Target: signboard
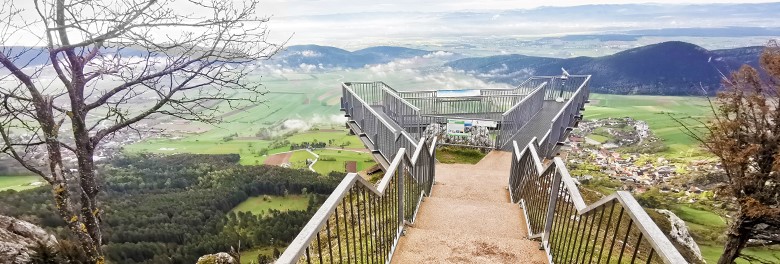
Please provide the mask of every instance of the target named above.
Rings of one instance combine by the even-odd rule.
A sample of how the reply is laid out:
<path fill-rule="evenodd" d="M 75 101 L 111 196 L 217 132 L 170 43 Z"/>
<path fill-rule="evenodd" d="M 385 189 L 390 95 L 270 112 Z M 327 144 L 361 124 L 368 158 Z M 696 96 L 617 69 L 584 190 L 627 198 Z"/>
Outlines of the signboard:
<path fill-rule="evenodd" d="M 472 122 L 473 126 L 487 127 L 491 128 L 495 128 L 497 127 L 497 123 L 496 121 L 480 120 L 473 120 Z"/>
<path fill-rule="evenodd" d="M 477 96 L 481 95 L 481 94 L 480 90 L 438 90 L 436 93 L 436 97 L 460 97 Z"/>
<path fill-rule="evenodd" d="M 448 135 L 453 136 L 469 136 L 472 128 L 472 121 L 468 120 L 448 119 L 446 129 Z"/>
<path fill-rule="evenodd" d="M 452 119 L 448 119 L 447 122 L 446 129 L 447 135 L 454 136 L 470 136 L 473 129 L 477 127 L 483 127 L 496 128 L 497 126 L 497 121 L 479 120 L 470 120 Z"/>

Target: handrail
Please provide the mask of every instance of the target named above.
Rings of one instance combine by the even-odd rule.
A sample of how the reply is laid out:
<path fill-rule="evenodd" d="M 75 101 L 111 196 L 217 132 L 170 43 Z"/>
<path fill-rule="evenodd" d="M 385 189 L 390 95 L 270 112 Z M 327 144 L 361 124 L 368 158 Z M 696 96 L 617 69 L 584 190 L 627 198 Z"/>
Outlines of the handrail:
<path fill-rule="evenodd" d="M 510 111 L 512 111 L 529 100 L 533 95 L 544 89 L 544 88 L 547 84 L 547 82 L 545 82 L 539 85 L 538 85 L 536 89 L 535 89 L 530 93 L 526 96 L 519 102 L 511 108 L 506 111 L 501 115 L 504 116 L 508 115 Z"/>
<path fill-rule="evenodd" d="M 447 99 L 451 99 L 455 100 L 460 99 L 479 99 L 483 98 L 504 97 L 524 97 L 528 95 L 529 94 L 499 94 L 495 95 L 472 95 L 468 96 L 448 97 L 403 97 L 403 99 L 437 99 L 442 100 Z"/>
<path fill-rule="evenodd" d="M 502 148 L 511 142 L 512 138 L 520 132 L 521 130 L 543 107 L 544 92 L 548 83 L 546 82 L 540 84 L 527 96 L 501 115 L 501 125 L 496 142 L 496 148 Z"/>
<path fill-rule="evenodd" d="M 429 146 L 423 137 L 419 142 L 418 147 L 410 157 L 406 155 L 408 150 L 403 148 L 399 149 L 385 175 L 378 183 L 376 187 L 355 173 L 347 174 L 335 189 L 278 259 L 276 263 L 296 263 L 300 262 L 311 263 L 378 262 L 389 263 L 405 224 L 414 222 L 422 197 L 430 194 L 431 186 L 435 179 L 434 160 L 436 139 Z"/>
<path fill-rule="evenodd" d="M 395 127 L 396 123 L 390 123 L 396 120 L 387 120 L 368 103 L 359 96 L 355 91 L 351 89 L 351 83 L 342 83 L 343 96 L 342 99 L 342 108 L 351 119 L 350 122 L 356 125 L 365 133 L 366 137 L 374 146 L 381 155 L 389 163 L 392 155 L 397 152 L 400 148 L 405 147 L 409 149 L 416 149 L 418 146 L 415 139 L 409 135 L 407 131 Z"/>
<path fill-rule="evenodd" d="M 388 91 L 388 95 L 389 94 L 397 99 L 401 101 L 406 105 L 417 111 L 420 111 L 420 109 L 402 98 L 391 88 L 389 88 L 389 86 L 385 87 L 384 90 Z"/>
<path fill-rule="evenodd" d="M 574 106 L 578 108 L 584 105 L 589 95 L 588 86 L 591 77 L 590 75 L 586 75 L 581 78 L 585 78 L 578 88 L 567 101 L 550 122 L 551 127 L 541 140 L 538 141 L 540 146 L 547 146 L 539 150 L 544 157 L 550 157 L 554 156 L 557 143 L 566 134 L 562 131 L 566 129 L 572 124 L 569 116 L 565 121 L 563 118 L 565 113 L 573 114 L 577 112 L 578 109 L 572 109 Z"/>
<path fill-rule="evenodd" d="M 389 128 L 395 132 L 399 131 L 397 130 L 386 120 L 379 115 L 374 109 L 370 107 L 370 106 L 371 105 L 366 102 L 346 85 L 347 84 L 343 84 L 344 88 L 351 94 L 353 95 L 356 100 L 357 100 L 365 106 L 369 106 L 366 109 L 373 114 L 384 124 Z"/>
<path fill-rule="evenodd" d="M 562 159 L 556 157 L 545 167 L 537 154 L 538 142 L 535 137 L 521 152 L 517 142 L 513 142 L 513 153 L 512 166 L 509 182 L 510 197 L 513 203 L 518 203 L 523 207 L 530 237 L 541 237 L 542 245 L 548 256 L 550 263 L 610 263 L 615 260 L 619 263 L 630 258 L 632 263 L 638 259 L 642 263 L 652 263 L 654 258 L 664 263 L 688 263 L 629 192 L 619 191 L 590 205 L 585 202 L 574 180 L 570 175 Z"/>
<path fill-rule="evenodd" d="M 588 84 L 591 77 L 590 75 L 587 75 L 583 78 L 587 78 L 586 79 L 578 88 L 572 96 L 572 98 L 568 100 L 567 101 L 564 106 L 556 115 L 553 119 L 554 120 L 559 118 L 565 111 L 569 105 L 573 102 L 576 97 L 580 95 L 580 94 L 583 90 L 582 88 L 586 87 L 587 83 Z"/>

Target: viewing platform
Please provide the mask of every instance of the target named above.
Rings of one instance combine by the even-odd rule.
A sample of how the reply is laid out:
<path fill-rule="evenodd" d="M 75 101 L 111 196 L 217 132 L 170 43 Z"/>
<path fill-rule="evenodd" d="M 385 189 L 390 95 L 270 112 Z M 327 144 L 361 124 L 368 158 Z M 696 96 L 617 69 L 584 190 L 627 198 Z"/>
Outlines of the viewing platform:
<path fill-rule="evenodd" d="M 347 117 L 350 130 L 359 137 L 386 171 L 384 177 L 374 184 L 354 173 L 347 175 L 279 258 L 276 263 L 688 263 L 629 192 L 620 191 L 587 204 L 557 151 L 582 118 L 581 112 L 588 101 L 590 75 L 567 75 L 532 77 L 517 87 L 509 89 L 398 91 L 381 82 L 342 84 L 341 107 Z M 476 165 L 437 163 L 436 147 L 458 137 L 462 145 L 492 150 Z"/>

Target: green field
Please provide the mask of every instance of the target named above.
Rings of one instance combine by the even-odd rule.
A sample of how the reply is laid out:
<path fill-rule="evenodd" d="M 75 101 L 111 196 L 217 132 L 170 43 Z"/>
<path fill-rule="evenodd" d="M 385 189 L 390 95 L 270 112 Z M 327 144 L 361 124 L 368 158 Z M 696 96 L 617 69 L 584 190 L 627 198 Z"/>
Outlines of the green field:
<path fill-rule="evenodd" d="M 766 261 L 765 263 L 780 263 L 780 250 L 767 247 L 752 247 L 752 248 L 743 249 L 742 253 L 749 256 L 758 258 L 762 259 Z M 716 263 L 723 251 L 723 245 L 712 245 L 704 244 L 706 245 L 699 244 L 702 254 L 704 258 L 707 263 Z M 751 262 L 741 258 L 736 259 L 736 263 L 741 264 L 747 264 Z"/>
<path fill-rule="evenodd" d="M 169 154 L 182 153 L 205 154 L 241 154 L 241 164 L 248 165 L 262 164 L 264 157 L 253 154 L 252 152 L 269 146 L 271 142 L 262 140 L 237 140 L 225 142 L 221 141 L 211 141 L 175 140 L 150 140 L 126 146 L 123 150 L 132 153 L 146 152 L 153 153 Z"/>
<path fill-rule="evenodd" d="M 11 175 L 13 176 L 0 176 L 0 191 L 12 190 L 19 191 L 31 189 L 41 186 L 39 185 L 33 185 L 33 183 L 40 182 L 44 181 L 38 176 Z"/>
<path fill-rule="evenodd" d="M 436 150 L 436 158 L 439 162 L 449 164 L 461 163 L 464 164 L 476 164 L 486 155 L 478 150 L 459 147 L 445 146 L 446 147 L 441 147 Z"/>
<path fill-rule="evenodd" d="M 351 151 L 347 150 L 341 150 L 319 149 L 313 151 L 319 155 L 320 155 L 320 159 L 313 166 L 314 170 L 321 174 L 327 174 L 333 171 L 340 172 L 346 172 L 345 162 L 350 161 L 357 161 L 357 171 L 361 171 L 377 164 L 369 153 Z"/>
<path fill-rule="evenodd" d="M 345 148 L 364 148 L 363 144 L 357 136 L 348 134 L 348 130 L 344 129 L 338 130 L 317 130 L 295 134 L 285 139 L 293 143 L 312 142 L 316 141 L 321 142 L 327 142 L 332 139 L 332 146 L 336 146 L 345 145 Z"/>
<path fill-rule="evenodd" d="M 708 263 L 717 263 L 718 258 L 723 254 L 723 244 L 715 241 L 716 237 L 721 235 L 727 229 L 727 223 L 724 218 L 713 212 L 695 208 L 687 205 L 677 205 L 672 210 L 676 215 L 685 221 L 690 232 L 695 235 L 704 236 L 708 235 L 713 237 L 709 239 L 699 238 L 697 242 L 701 250 L 702 255 Z M 745 254 L 767 260 L 771 263 L 780 263 L 780 254 L 776 248 L 764 247 L 755 247 L 742 250 Z M 750 263 L 743 259 L 738 259 L 736 263 Z"/>
<path fill-rule="evenodd" d="M 713 228 L 717 228 L 721 229 L 726 228 L 727 224 L 725 220 L 717 214 L 712 212 L 694 208 L 684 205 L 678 205 L 673 210 L 676 215 L 682 219 L 688 222 L 696 224 Z"/>
<path fill-rule="evenodd" d="M 705 118 L 712 115 L 707 98 L 697 97 L 662 96 L 626 95 L 591 94 L 590 99 L 591 103 L 585 107 L 585 119 L 593 119 L 629 117 L 639 120 L 646 121 L 655 135 L 662 139 L 670 149 L 663 154 L 681 157 L 701 155 L 701 150 L 697 147 L 698 142 L 686 135 L 678 123 L 672 117 L 689 121 L 693 118 Z"/>
<path fill-rule="evenodd" d="M 270 246 L 266 247 L 265 247 L 247 250 L 243 250 L 240 252 L 241 264 L 250 264 L 252 263 L 257 264 L 257 255 L 259 254 L 263 254 L 269 256 L 273 255 L 273 251 L 274 247 Z M 280 252 L 284 250 L 284 248 L 279 248 Z"/>
<path fill-rule="evenodd" d="M 283 211 L 299 211 L 306 210 L 308 205 L 309 200 L 308 197 L 301 195 L 289 195 L 284 197 L 280 196 L 262 196 L 252 197 L 241 203 L 231 210 L 231 212 L 249 212 L 256 215 L 263 215 L 271 209 Z"/>
<path fill-rule="evenodd" d="M 307 159 L 314 160 L 317 158 L 316 157 L 307 151 L 303 150 L 299 150 L 294 152 L 293 153 L 291 157 L 290 156 L 289 163 L 291 164 L 291 168 L 298 169 L 308 169 L 308 165 L 306 165 L 306 161 Z"/>
<path fill-rule="evenodd" d="M 589 138 L 596 141 L 600 143 L 606 143 L 609 139 L 610 138 L 601 135 L 591 134 L 592 135 L 588 135 L 588 139 Z"/>

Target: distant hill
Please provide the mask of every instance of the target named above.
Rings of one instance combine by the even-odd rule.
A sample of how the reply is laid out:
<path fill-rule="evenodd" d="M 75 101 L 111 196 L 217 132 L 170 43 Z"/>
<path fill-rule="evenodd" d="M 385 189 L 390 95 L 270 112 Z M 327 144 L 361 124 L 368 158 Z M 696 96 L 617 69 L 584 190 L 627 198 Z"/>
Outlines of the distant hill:
<path fill-rule="evenodd" d="M 302 64 L 315 65 L 321 65 L 325 67 L 360 68 L 366 65 L 387 63 L 397 59 L 404 59 L 418 56 L 422 56 L 433 53 L 432 51 L 390 46 L 382 46 L 372 47 L 351 52 L 343 49 L 328 46 L 310 45 L 297 45 L 288 47 L 282 52 L 273 58 L 274 61 L 279 62 L 287 66 L 297 67 Z"/>
<path fill-rule="evenodd" d="M 712 93 L 719 88 L 722 80 L 721 73 L 726 74 L 737 69 L 744 63 L 756 65 L 762 47 L 752 47 L 710 51 L 690 43 L 672 41 L 637 48 L 602 57 L 580 57 L 564 59 L 510 55 L 461 59 L 446 64 L 446 66 L 466 71 L 485 80 L 518 84 L 531 75 L 559 75 L 562 67 L 572 74 L 593 74 L 591 86 L 593 92 L 625 94 L 689 95 L 702 94 L 700 85 Z"/>

